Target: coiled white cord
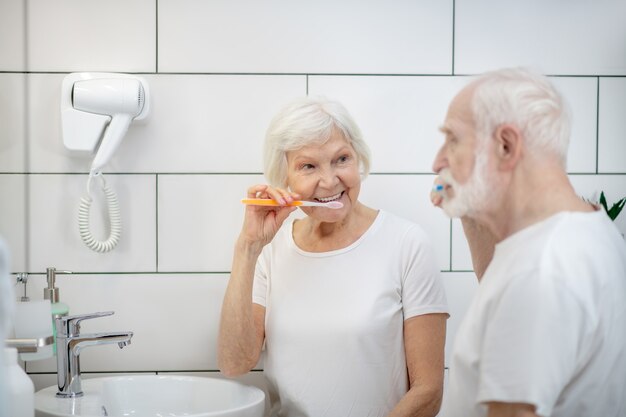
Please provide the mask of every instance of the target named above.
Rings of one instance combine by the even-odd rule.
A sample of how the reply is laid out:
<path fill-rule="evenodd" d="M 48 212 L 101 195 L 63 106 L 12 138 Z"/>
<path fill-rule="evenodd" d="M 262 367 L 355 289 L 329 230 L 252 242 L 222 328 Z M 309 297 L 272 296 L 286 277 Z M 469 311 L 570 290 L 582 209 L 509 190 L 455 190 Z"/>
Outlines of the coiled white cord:
<path fill-rule="evenodd" d="M 121 233 L 121 219 L 119 206 L 116 194 L 107 184 L 101 173 L 95 173 L 91 172 L 87 182 L 87 197 L 82 197 L 78 215 L 80 235 L 85 245 L 94 251 L 101 253 L 105 253 L 110 251 L 115 248 L 119 241 Z M 101 177 L 102 183 L 102 189 L 106 197 L 108 209 L 110 225 L 110 236 L 104 241 L 100 241 L 93 237 L 90 228 L 90 208 L 92 203 L 91 192 L 91 179 L 97 176 Z"/>

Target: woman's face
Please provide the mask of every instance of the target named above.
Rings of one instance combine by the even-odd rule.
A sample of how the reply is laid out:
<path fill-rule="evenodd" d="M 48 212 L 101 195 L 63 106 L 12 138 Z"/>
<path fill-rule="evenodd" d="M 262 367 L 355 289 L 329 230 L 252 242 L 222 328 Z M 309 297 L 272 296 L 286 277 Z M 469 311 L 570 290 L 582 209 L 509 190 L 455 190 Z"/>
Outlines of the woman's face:
<path fill-rule="evenodd" d="M 299 194 L 303 200 L 326 202 L 331 201 L 339 201 L 343 203 L 343 209 L 332 209 L 320 207 L 303 207 L 302 209 L 307 215 L 324 222 L 334 222 L 342 220 L 356 205 L 360 189 L 361 179 L 359 171 L 359 163 L 357 155 L 352 146 L 347 142 L 339 131 L 333 130 L 329 140 L 322 145 L 311 145 L 292 151 L 287 152 L 287 185 L 291 191 Z"/>

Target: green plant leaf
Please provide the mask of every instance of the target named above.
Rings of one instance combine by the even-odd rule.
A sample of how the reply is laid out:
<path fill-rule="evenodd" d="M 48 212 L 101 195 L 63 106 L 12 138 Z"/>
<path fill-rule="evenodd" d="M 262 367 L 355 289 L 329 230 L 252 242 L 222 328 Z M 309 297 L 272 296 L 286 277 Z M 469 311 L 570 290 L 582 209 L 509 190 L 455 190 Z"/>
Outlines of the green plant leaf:
<path fill-rule="evenodd" d="M 607 202 L 603 190 L 600 195 L 599 203 L 600 201 L 600 203 L 604 208 L 607 214 L 609 213 L 609 210 L 607 206 Z"/>
<path fill-rule="evenodd" d="M 607 211 L 607 213 L 611 219 L 611 220 L 615 220 L 620 213 L 624 207 L 626 203 L 626 197 L 618 201 L 614 204 L 613 205 L 610 210 Z"/>

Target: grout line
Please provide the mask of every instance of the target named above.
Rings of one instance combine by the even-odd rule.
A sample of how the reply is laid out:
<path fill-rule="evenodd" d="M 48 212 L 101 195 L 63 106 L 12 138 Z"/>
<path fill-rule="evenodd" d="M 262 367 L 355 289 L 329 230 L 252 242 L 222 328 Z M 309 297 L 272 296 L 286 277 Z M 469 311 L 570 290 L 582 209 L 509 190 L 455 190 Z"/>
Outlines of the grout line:
<path fill-rule="evenodd" d="M 24 187 L 24 265 L 25 269 L 28 269 L 31 263 L 30 248 L 31 224 L 31 175 L 23 175 Z M 30 94 L 29 80 L 24 77 L 24 95 L 26 98 L 24 102 L 25 113 L 24 114 L 24 167 L 26 170 L 30 170 L 30 157 L 31 131 L 30 127 L 31 113 L 28 109 L 28 105 Z"/>
<path fill-rule="evenodd" d="M 161 72 L 151 71 L 124 71 L 128 74 L 144 75 L 179 75 L 202 76 L 219 75 L 242 76 L 315 76 L 360 77 L 360 76 L 367 77 L 451 77 L 450 73 L 374 73 L 317 73 L 295 72 L 190 72 L 168 71 Z M 550 77 L 587 78 L 607 77 L 616 78 L 626 78 L 626 75 L 620 74 L 549 74 L 547 73 L 543 75 Z M 0 74 L 18 74 L 55 75 L 66 75 L 73 70 L 61 71 L 22 71 L 0 70 Z M 477 73 L 462 73 L 454 72 L 453 75 L 461 77 L 466 76 L 473 76 Z"/>
<path fill-rule="evenodd" d="M 159 4 L 158 0 L 155 0 L 155 28 L 156 32 L 155 37 L 155 48 L 156 46 L 155 55 L 155 73 L 159 74 L 159 65 L 158 67 L 159 58 L 158 53 L 159 55 L 159 20 L 158 18 Z"/>
<path fill-rule="evenodd" d="M 109 172 L 105 175 L 126 175 L 130 176 L 139 175 L 143 176 L 150 175 L 177 176 L 228 176 L 251 175 L 263 175 L 263 172 L 158 172 Z M 88 172 L 13 172 L 9 171 L 5 172 L 0 171 L 0 175 L 48 175 L 52 176 L 57 175 L 88 175 Z M 369 176 L 431 176 L 436 175 L 432 172 L 425 172 L 370 172 Z M 626 172 L 600 172 L 595 172 L 568 172 L 567 175 L 626 175 Z"/>
<path fill-rule="evenodd" d="M 105 175 L 126 175 L 130 176 L 163 175 L 167 176 L 184 175 L 196 176 L 215 175 L 263 175 L 263 172 L 168 172 L 152 171 L 150 172 L 106 172 Z M 80 175 L 87 176 L 89 172 L 9 172 L 11 171 L 4 172 L 0 171 L 0 175 Z M 434 176 L 435 174 L 429 171 L 425 171 L 421 172 L 370 172 L 369 175 L 399 175 L 422 176 Z"/>
<path fill-rule="evenodd" d="M 450 241 L 449 260 L 449 270 L 452 271 L 452 253 L 453 247 L 452 249 L 453 237 L 453 229 L 452 218 L 449 219 L 450 230 Z"/>
<path fill-rule="evenodd" d="M 118 374 L 155 374 L 157 375 L 162 374 L 185 373 L 220 373 L 219 369 L 212 369 L 193 369 L 163 370 L 117 370 L 113 371 L 109 370 L 93 371 L 82 371 L 80 375 L 109 374 L 115 375 Z M 40 376 L 49 375 L 56 375 L 56 372 L 38 371 L 31 372 L 26 372 L 30 375 Z M 258 373 L 263 371 L 261 368 L 254 368 L 249 372 Z"/>
<path fill-rule="evenodd" d="M 155 263 L 156 271 L 159 272 L 159 226 L 158 228 L 159 220 L 159 175 L 158 172 L 155 176 L 155 213 L 156 211 L 155 220 L 155 227 L 156 231 L 155 240 Z"/>
<path fill-rule="evenodd" d="M 32 117 L 29 110 L 30 90 L 30 77 L 23 75 L 23 79 L 22 83 L 24 90 L 24 100 L 23 107 L 24 113 L 23 122 L 24 146 L 23 167 L 26 171 L 30 171 L 30 153 L 31 135 L 30 122 Z M 30 219 L 31 209 L 31 200 L 30 196 L 31 192 L 30 176 L 25 176 L 24 181 L 24 226 L 23 230 L 24 236 L 24 268 L 27 269 L 30 265 L 30 241 L 31 223 Z M 30 33 L 29 6 L 29 1 L 24 1 L 22 10 L 24 21 L 23 34 L 24 46 L 23 69 L 30 70 L 30 62 L 29 58 L 30 52 L 28 34 Z M 27 292 L 27 283 L 23 287 L 26 294 Z"/>
<path fill-rule="evenodd" d="M 456 2 L 455 0 L 452 0 L 452 68 L 451 75 L 455 76 L 455 51 L 456 21 L 455 17 Z"/>
<path fill-rule="evenodd" d="M 230 274 L 232 271 L 117 271 L 113 272 L 91 271 L 72 271 L 72 276 L 77 277 L 83 275 L 219 275 Z M 24 271 L 10 272 L 10 274 L 15 274 L 25 272 L 30 276 L 28 277 L 41 275 L 43 279 L 47 273 L 39 271 L 34 272 Z"/>
<path fill-rule="evenodd" d="M 72 274 L 76 279 L 80 276 L 95 275 L 105 275 L 109 276 L 124 275 L 138 275 L 136 276 L 145 275 L 229 275 L 232 271 L 146 271 L 140 272 L 132 271 L 102 272 L 79 271 L 81 272 L 73 272 Z M 452 269 L 451 267 L 447 269 L 440 269 L 439 272 L 446 273 L 459 273 L 474 272 L 470 269 Z M 18 273 L 25 272 L 31 277 L 40 276 L 42 278 L 46 275 L 45 272 L 39 272 L 18 271 L 9 273 L 13 275 Z"/>
<path fill-rule="evenodd" d="M 597 84 L 596 107 L 596 150 L 595 148 L 596 154 L 596 172 L 594 173 L 599 174 L 599 130 L 600 118 L 599 120 L 600 114 L 600 76 L 597 79 Z"/>

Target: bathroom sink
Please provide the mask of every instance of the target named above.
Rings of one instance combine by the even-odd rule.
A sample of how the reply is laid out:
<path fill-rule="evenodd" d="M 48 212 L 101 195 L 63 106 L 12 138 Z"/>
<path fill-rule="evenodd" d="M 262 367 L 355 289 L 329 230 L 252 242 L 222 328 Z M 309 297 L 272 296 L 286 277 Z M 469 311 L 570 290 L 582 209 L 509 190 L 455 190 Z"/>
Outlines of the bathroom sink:
<path fill-rule="evenodd" d="M 39 391 L 35 395 L 35 405 L 36 417 L 94 416 L 173 417 L 218 417 L 222 416 L 253 417 L 263 417 L 265 394 L 259 388 L 242 384 L 234 381 L 212 378 L 177 376 L 138 375 L 134 376 L 107 377 L 82 380 L 83 396 L 76 398 L 56 398 L 57 386 L 52 386 Z"/>

